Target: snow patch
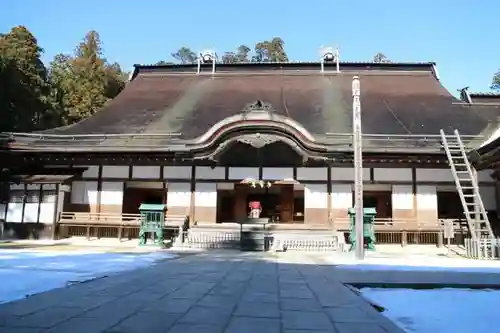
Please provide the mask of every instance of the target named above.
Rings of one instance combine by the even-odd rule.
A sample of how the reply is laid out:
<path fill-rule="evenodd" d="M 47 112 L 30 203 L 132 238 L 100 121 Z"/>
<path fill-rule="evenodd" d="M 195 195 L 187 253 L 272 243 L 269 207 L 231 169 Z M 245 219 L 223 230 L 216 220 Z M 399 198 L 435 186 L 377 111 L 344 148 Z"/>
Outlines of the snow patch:
<path fill-rule="evenodd" d="M 27 296 L 39 293 L 71 284 L 84 282 L 111 274 L 150 266 L 159 260 L 170 259 L 177 256 L 163 252 L 156 252 L 144 254 L 101 253 L 93 251 L 51 252 L 46 251 L 38 252 L 32 252 L 13 250 L 0 250 L 0 303 L 3 303 L 23 298 Z"/>
<path fill-rule="evenodd" d="M 498 325 L 498 304 L 500 304 L 500 291 L 492 290 L 450 289 L 452 288 L 424 290 L 373 288 L 363 288 L 359 291 L 368 300 L 382 306 L 387 310 L 381 313 L 390 319 L 407 332 L 420 333 L 438 332 L 442 333 L 451 332 L 455 333 L 488 332 Z"/>

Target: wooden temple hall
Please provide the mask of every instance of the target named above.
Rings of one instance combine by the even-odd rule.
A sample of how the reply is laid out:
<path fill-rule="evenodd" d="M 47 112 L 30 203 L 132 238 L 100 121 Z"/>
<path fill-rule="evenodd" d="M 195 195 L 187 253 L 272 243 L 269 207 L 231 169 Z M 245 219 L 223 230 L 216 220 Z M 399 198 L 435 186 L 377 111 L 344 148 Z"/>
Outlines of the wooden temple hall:
<path fill-rule="evenodd" d="M 493 96 L 463 92 L 458 99 L 442 86 L 434 63 L 395 63 L 341 62 L 324 58 L 320 62 L 220 64 L 204 55 L 198 63 L 178 65 L 136 65 L 126 88 L 98 113 L 76 124 L 34 133 L 3 133 L 0 140 L 0 160 L 2 171 L 2 201 L 0 208 L 3 237 L 58 238 L 72 236 L 105 237 L 137 237 L 140 203 L 167 204 L 166 223 L 186 221 L 184 243 L 195 242 L 197 231 L 226 237 L 237 222 L 248 217 L 252 200 L 262 203 L 261 217 L 268 218 L 272 232 L 327 237 L 350 230 L 347 209 L 353 206 L 353 77 L 359 77 L 361 89 L 364 206 L 376 208 L 377 243 L 437 243 L 443 220 L 461 221 L 464 213 L 440 135 L 440 129 L 451 135 L 456 128 L 467 150 L 478 156 L 477 149 L 499 128 L 500 104 Z M 497 228 L 498 192 L 498 173 L 488 163 L 477 166 L 477 178 L 483 203 L 493 227 Z"/>

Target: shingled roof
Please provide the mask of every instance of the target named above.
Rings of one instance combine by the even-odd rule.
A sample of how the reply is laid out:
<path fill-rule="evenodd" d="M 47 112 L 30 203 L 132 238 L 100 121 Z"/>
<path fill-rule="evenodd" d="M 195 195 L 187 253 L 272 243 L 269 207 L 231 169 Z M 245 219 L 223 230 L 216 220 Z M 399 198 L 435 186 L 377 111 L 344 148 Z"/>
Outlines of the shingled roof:
<path fill-rule="evenodd" d="M 500 93 L 487 92 L 483 93 L 477 92 L 475 93 L 469 93 L 470 98 L 472 103 L 481 103 L 492 104 L 496 104 L 500 105 Z"/>
<path fill-rule="evenodd" d="M 477 105 L 464 102 L 450 94 L 441 84 L 436 76 L 434 63 L 341 63 L 339 74 L 331 64 L 321 73 L 319 63 L 260 63 L 256 64 L 217 64 L 216 73 L 211 74 L 211 66 L 203 66 L 201 74 L 196 74 L 196 64 L 157 66 L 136 65 L 132 79 L 121 93 L 101 110 L 89 118 L 70 126 L 48 130 L 44 134 L 69 135 L 98 134 L 172 134 L 179 140 L 193 140 L 201 136 L 219 121 L 241 112 L 250 102 L 261 101 L 271 105 L 275 113 L 294 120 L 299 123 L 319 141 L 327 138 L 330 133 L 345 134 L 352 132 L 352 78 L 356 75 L 360 77 L 363 133 L 385 135 L 438 135 L 441 128 L 451 133 L 456 128 L 465 136 L 486 135 L 499 126 L 500 105 Z"/>

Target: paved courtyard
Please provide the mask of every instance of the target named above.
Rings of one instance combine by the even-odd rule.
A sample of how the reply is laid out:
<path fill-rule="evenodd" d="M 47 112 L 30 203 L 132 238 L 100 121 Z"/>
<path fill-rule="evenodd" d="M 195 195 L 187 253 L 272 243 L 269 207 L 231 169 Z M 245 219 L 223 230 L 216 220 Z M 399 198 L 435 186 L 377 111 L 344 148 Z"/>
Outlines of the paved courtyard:
<path fill-rule="evenodd" d="M 234 251 L 220 251 L 188 256 L 176 260 L 161 262 L 154 266 L 111 276 L 36 295 L 20 301 L 0 305 L 0 332 L 13 333 L 118 333 L 150 332 L 181 333 L 282 333 L 368 332 L 372 333 L 403 332 L 397 326 L 379 313 L 363 299 L 341 283 L 335 276 L 335 267 L 320 264 L 307 254 L 295 254 L 245 253 Z"/>

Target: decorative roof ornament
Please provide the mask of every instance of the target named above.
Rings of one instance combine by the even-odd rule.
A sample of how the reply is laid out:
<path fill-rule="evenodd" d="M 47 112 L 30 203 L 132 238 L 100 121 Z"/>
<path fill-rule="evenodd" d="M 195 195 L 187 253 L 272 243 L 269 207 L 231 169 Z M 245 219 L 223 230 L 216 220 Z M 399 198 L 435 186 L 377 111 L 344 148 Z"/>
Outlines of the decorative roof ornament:
<path fill-rule="evenodd" d="M 253 102 L 252 102 L 245 105 L 245 106 L 242 110 L 244 113 L 257 111 L 276 112 L 275 108 L 269 103 L 261 101 L 263 100 L 258 100 Z"/>
<path fill-rule="evenodd" d="M 322 74 L 324 71 L 325 63 L 335 63 L 336 65 L 336 72 L 339 73 L 340 71 L 339 49 L 338 47 L 334 49 L 333 47 L 325 47 L 322 45 L 319 50 L 321 69 Z"/>
<path fill-rule="evenodd" d="M 239 183 L 248 185 L 253 188 L 259 187 L 264 188 L 270 188 L 272 185 L 273 184 L 269 181 L 253 179 L 254 178 L 247 178 L 243 180 Z"/>
<path fill-rule="evenodd" d="M 264 134 L 258 133 L 254 133 L 256 134 L 247 134 L 240 137 L 236 140 L 238 141 L 245 144 L 249 145 L 257 149 L 259 149 L 265 146 L 273 143 L 279 141 L 279 138 L 273 135 Z"/>
<path fill-rule="evenodd" d="M 218 60 L 218 56 L 216 52 L 213 50 L 205 50 L 201 52 L 200 52 L 198 57 L 197 60 L 197 74 L 201 74 L 201 65 L 204 64 L 211 64 L 212 66 L 212 74 L 215 74 L 215 67 Z"/>

